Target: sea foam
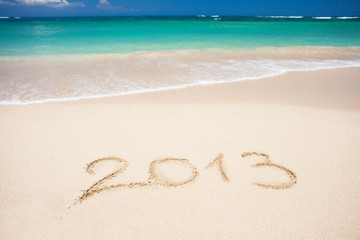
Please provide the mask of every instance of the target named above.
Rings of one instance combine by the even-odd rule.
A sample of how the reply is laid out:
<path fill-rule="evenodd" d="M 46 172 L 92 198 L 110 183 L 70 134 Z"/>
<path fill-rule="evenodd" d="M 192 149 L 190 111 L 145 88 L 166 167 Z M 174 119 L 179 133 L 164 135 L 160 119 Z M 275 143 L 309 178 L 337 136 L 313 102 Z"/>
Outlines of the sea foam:
<path fill-rule="evenodd" d="M 189 50 L 176 51 L 142 52 L 127 54 L 77 55 L 66 55 L 33 57 L 0 57 L 0 104 L 26 104 L 114 96 L 180 88 L 198 85 L 214 84 L 259 79 L 278 75 L 293 71 L 306 71 L 350 67 L 360 67 L 360 53 L 359 48 L 315 48 L 273 48 L 250 51 L 236 51 L 214 50 L 203 51 Z"/>
<path fill-rule="evenodd" d="M 298 19 L 303 18 L 303 16 L 265 16 L 263 17 L 276 18 L 291 18 Z"/>
<path fill-rule="evenodd" d="M 323 20 L 328 19 L 332 19 L 332 17 L 313 17 L 314 19 L 318 19 L 322 20 L 323 18 Z"/>
<path fill-rule="evenodd" d="M 337 19 L 356 19 L 360 17 L 358 17 L 337 17 Z"/>

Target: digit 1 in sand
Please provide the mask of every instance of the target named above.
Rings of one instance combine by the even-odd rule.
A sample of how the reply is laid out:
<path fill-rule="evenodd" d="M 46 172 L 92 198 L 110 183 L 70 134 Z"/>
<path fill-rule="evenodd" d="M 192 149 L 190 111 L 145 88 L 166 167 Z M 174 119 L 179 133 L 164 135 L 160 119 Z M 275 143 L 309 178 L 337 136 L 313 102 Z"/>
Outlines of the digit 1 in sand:
<path fill-rule="evenodd" d="M 217 157 L 204 168 L 207 169 L 215 165 L 217 165 L 217 167 L 219 171 L 224 182 L 230 182 L 230 180 L 226 174 L 225 170 L 224 172 L 223 161 L 223 154 L 221 153 L 219 153 Z"/>

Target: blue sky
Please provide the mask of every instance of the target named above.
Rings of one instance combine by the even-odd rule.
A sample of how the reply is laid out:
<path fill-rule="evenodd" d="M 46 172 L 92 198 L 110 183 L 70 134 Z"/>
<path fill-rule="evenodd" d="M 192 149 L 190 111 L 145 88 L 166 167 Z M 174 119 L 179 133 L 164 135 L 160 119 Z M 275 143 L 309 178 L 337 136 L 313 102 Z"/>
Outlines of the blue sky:
<path fill-rule="evenodd" d="M 360 0 L 245 0 L 144 0 L 0 0 L 0 16 L 110 16 L 133 15 L 195 15 L 204 14 L 208 15 L 212 14 L 227 15 L 294 15 L 317 16 L 356 16 L 360 15 Z"/>

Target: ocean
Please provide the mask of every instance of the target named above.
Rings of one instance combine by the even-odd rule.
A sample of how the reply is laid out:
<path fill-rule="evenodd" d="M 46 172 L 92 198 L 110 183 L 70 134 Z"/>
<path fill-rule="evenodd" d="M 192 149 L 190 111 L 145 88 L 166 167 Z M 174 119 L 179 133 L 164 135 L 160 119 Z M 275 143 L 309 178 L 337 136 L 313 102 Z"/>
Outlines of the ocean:
<path fill-rule="evenodd" d="M 291 16 L 261 16 L 249 17 L 227 16 L 208 16 L 200 15 L 181 17 L 114 17 L 38 18 L 0 17 L 0 104 L 26 104 L 112 96 L 178 88 L 196 85 L 211 84 L 258 79 L 281 74 L 291 71 L 303 71 L 360 66 L 360 17 L 313 17 Z"/>

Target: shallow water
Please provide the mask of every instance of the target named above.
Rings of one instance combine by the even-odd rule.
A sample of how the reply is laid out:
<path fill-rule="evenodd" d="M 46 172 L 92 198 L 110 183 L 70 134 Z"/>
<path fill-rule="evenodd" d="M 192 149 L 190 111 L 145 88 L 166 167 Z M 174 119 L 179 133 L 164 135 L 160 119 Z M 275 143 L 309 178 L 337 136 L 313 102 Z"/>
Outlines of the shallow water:
<path fill-rule="evenodd" d="M 190 86 L 249 80 L 279 75 L 291 71 L 304 71 L 345 67 L 360 67 L 360 47 L 354 47 L 340 48 L 336 47 L 303 47 L 299 48 L 270 48 L 254 50 L 210 50 L 206 51 L 192 50 L 187 50 L 139 52 L 127 54 L 91 54 L 13 57 L 0 57 L 0 104 L 23 104 L 75 99 L 111 96 L 178 88 Z"/>
<path fill-rule="evenodd" d="M 0 19 L 0 104 L 23 104 L 120 95 L 198 85 L 257 79 L 281 74 L 291 71 L 302 71 L 360 66 L 360 18 L 319 18 L 294 16 L 250 17 L 194 16 L 196 17 L 157 17 L 145 18 L 141 17 L 87 18 L 42 18 Z"/>
<path fill-rule="evenodd" d="M 40 18 L 0 19 L 0 55 L 36 55 L 41 54 L 46 55 L 53 54 L 126 53 L 140 51 L 151 51 L 193 49 L 201 50 L 208 49 L 250 49 L 262 47 L 315 46 L 360 46 L 360 18 L 341 19 L 337 18 L 325 19 L 318 19 L 311 17 L 296 18 L 272 17 L 231 17 L 227 16 L 211 17 L 195 17 L 121 17 L 103 18 L 99 17 L 87 18 Z"/>

